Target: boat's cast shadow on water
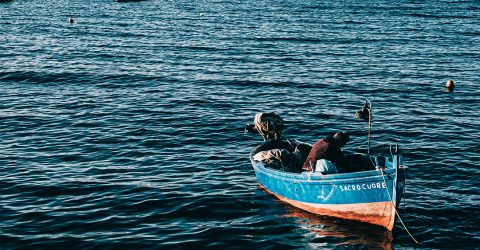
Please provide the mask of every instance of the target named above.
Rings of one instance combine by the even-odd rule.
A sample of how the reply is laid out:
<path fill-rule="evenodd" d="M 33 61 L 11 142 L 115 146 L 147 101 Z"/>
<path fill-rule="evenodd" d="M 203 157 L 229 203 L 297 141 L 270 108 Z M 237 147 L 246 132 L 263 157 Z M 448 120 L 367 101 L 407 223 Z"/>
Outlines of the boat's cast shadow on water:
<path fill-rule="evenodd" d="M 293 206 L 275 197 L 272 198 L 270 193 L 259 185 L 255 193 L 263 207 L 265 212 L 274 217 L 276 221 L 282 223 L 282 219 L 286 220 L 290 223 L 297 225 L 295 229 L 292 229 L 294 234 L 300 238 L 297 243 L 301 242 L 310 249 L 353 247 L 372 249 L 393 249 L 394 242 L 403 233 L 398 231 L 390 231 L 383 227 L 371 224 L 322 215 L 313 214 Z"/>
<path fill-rule="evenodd" d="M 311 247 L 323 247 L 326 243 L 330 246 L 356 246 L 377 249 L 392 249 L 392 242 L 394 237 L 392 232 L 379 226 L 336 218 L 332 217 L 313 214 L 302 210 L 276 199 L 277 202 L 284 204 L 288 212 L 278 216 L 280 217 L 293 219 L 303 231 L 306 243 Z"/>

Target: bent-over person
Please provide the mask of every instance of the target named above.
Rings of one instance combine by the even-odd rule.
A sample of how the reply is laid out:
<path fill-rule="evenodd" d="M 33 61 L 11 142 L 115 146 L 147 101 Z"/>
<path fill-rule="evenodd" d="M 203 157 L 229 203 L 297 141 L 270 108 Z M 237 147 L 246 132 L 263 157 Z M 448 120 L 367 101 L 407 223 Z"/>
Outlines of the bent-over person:
<path fill-rule="evenodd" d="M 324 159 L 334 164 L 339 174 L 353 171 L 349 167 L 348 161 L 340 148 L 344 147 L 349 140 L 349 135 L 345 132 L 339 132 L 331 136 L 323 138 L 319 140 L 314 144 L 307 157 L 303 165 L 302 169 L 305 171 L 315 171 L 315 166 L 318 160 Z"/>

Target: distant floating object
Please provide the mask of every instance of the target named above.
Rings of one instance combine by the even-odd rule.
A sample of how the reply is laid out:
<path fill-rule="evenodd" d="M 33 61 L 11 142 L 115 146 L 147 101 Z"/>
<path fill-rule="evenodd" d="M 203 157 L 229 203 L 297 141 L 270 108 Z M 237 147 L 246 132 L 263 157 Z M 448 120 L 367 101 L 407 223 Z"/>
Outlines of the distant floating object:
<path fill-rule="evenodd" d="M 453 80 L 448 80 L 445 87 L 446 87 L 446 91 L 449 92 L 453 91 L 455 87 L 455 84 Z"/>
<path fill-rule="evenodd" d="M 69 23 L 72 24 L 74 23 L 74 18 L 73 17 L 69 17 L 68 20 Z"/>

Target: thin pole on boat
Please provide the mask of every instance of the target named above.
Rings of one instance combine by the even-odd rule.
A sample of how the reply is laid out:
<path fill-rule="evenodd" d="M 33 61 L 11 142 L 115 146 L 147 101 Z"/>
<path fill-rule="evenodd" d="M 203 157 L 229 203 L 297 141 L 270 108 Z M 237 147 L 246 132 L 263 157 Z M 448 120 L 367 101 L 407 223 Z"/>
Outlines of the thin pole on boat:
<path fill-rule="evenodd" d="M 355 113 L 355 118 L 360 119 L 366 121 L 368 120 L 368 139 L 367 143 L 368 149 L 367 147 L 367 152 L 370 156 L 371 152 L 370 144 L 371 138 L 371 133 L 372 115 L 371 102 L 367 99 L 366 99 L 364 104 L 361 110 L 360 110 Z"/>
<path fill-rule="evenodd" d="M 368 151 L 367 151 L 370 156 L 371 152 L 370 146 L 371 136 L 371 128 L 372 112 L 372 107 L 371 103 L 367 98 L 366 102 L 368 102 L 368 108 L 369 112 L 368 123 L 369 121 L 368 128 Z"/>

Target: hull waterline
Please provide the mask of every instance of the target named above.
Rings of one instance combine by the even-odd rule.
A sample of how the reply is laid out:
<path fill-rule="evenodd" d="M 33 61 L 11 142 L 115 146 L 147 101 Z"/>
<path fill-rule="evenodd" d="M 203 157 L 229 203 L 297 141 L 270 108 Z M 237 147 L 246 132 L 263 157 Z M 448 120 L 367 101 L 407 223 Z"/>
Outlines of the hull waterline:
<path fill-rule="evenodd" d="M 404 184 L 404 174 L 397 174 L 397 164 L 392 164 L 385 170 L 375 170 L 345 174 L 323 175 L 312 173 L 291 173 L 269 168 L 260 163 L 252 161 L 259 186 L 286 203 L 311 213 L 367 223 L 383 227 L 391 231 L 395 225 L 396 207 L 399 203 Z"/>
<path fill-rule="evenodd" d="M 355 204 L 316 204 L 296 201 L 274 193 L 269 190 L 259 183 L 260 187 L 269 193 L 275 196 L 280 200 L 305 211 L 315 214 L 329 216 L 372 224 L 380 226 L 392 231 L 395 220 L 395 212 L 392 204 L 390 201 L 384 202 L 363 203 Z"/>

